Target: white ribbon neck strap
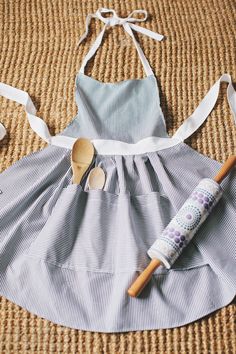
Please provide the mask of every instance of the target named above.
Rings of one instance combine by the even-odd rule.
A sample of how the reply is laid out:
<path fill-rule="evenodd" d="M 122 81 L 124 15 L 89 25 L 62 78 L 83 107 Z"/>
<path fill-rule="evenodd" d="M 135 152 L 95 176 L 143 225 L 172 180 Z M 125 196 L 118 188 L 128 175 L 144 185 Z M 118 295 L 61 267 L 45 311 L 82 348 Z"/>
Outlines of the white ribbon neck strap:
<path fill-rule="evenodd" d="M 147 17 L 147 10 L 134 10 L 129 16 L 125 18 L 119 18 L 116 13 L 113 9 L 99 8 L 95 14 L 88 14 L 86 21 L 86 31 L 81 37 L 79 41 L 78 45 L 87 37 L 89 30 L 89 26 L 92 18 L 97 18 L 101 20 L 105 24 L 102 30 L 92 45 L 89 51 L 83 60 L 80 70 L 81 73 L 84 73 L 84 70 L 87 63 L 94 55 L 101 44 L 105 31 L 108 26 L 122 25 L 124 29 L 131 37 L 137 50 L 139 56 L 143 65 L 145 72 L 147 76 L 154 74 L 139 44 L 135 38 L 133 31 L 139 32 L 152 38 L 160 42 L 164 37 L 164 36 L 137 25 L 133 24 L 133 22 L 142 22 L 146 21 Z M 139 18 L 131 17 L 136 14 L 142 14 L 145 16 L 143 18 Z M 102 15 L 106 13 L 110 13 L 113 15 L 107 18 Z"/>
<path fill-rule="evenodd" d="M 173 136 L 173 138 L 183 141 L 192 135 L 204 122 L 214 107 L 216 103 L 219 94 L 220 88 L 220 83 L 224 82 L 228 83 L 227 92 L 227 97 L 234 119 L 236 125 L 236 92 L 232 84 L 231 76 L 228 74 L 223 74 L 215 83 L 208 92 L 195 110 L 184 122 L 177 130 Z"/>

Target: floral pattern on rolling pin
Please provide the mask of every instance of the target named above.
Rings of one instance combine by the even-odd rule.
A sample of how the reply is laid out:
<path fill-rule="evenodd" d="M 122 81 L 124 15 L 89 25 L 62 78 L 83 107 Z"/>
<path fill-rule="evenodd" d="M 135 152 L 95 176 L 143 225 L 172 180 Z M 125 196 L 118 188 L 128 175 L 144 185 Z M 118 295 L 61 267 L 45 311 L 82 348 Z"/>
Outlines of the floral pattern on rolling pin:
<path fill-rule="evenodd" d="M 200 209 L 194 205 L 193 205 L 189 203 L 189 204 L 182 208 L 176 216 L 176 222 L 182 227 L 186 230 L 192 230 L 196 228 L 199 224 L 201 220 L 202 213 Z"/>
<path fill-rule="evenodd" d="M 176 215 L 170 222 L 155 242 L 148 251 L 148 255 L 152 258 L 159 258 L 167 268 L 170 268 L 182 252 L 182 251 L 192 238 L 218 201 L 222 194 L 222 190 L 219 184 L 212 180 L 205 177 L 197 186 Z"/>

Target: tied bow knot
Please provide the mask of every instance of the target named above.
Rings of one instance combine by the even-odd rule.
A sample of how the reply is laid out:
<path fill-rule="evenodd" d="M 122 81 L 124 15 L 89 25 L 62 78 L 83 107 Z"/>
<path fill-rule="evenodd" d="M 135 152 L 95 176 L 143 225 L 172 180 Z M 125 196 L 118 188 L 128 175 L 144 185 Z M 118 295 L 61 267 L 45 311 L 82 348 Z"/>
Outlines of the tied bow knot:
<path fill-rule="evenodd" d="M 130 23 L 135 22 L 144 22 L 147 18 L 147 11 L 145 10 L 134 10 L 128 17 L 124 18 L 119 17 L 114 10 L 104 9 L 106 8 L 100 8 L 102 9 L 98 9 L 95 15 L 102 21 L 106 24 L 111 25 L 109 26 L 122 25 L 128 22 Z M 133 14 L 137 14 L 139 13 L 144 14 L 144 18 L 136 18 L 132 17 Z M 102 13 L 112 13 L 113 15 L 114 16 L 106 17 L 102 16 Z"/>
<path fill-rule="evenodd" d="M 101 20 L 105 25 L 101 33 L 101 37 L 103 35 L 107 26 L 122 25 L 127 33 L 133 38 L 133 34 L 132 30 L 139 32 L 148 36 L 156 40 L 161 41 L 164 37 L 163 35 L 153 32 L 147 29 L 140 26 L 134 24 L 134 22 L 143 22 L 147 20 L 148 15 L 146 10 L 135 10 L 131 13 L 125 18 L 119 17 L 113 9 L 101 8 L 93 14 L 88 14 L 86 21 L 86 30 L 79 40 L 78 47 L 82 41 L 87 37 L 89 30 L 89 26 L 92 18 L 97 18 Z M 139 18 L 131 17 L 136 14 L 141 14 L 145 17 Z M 102 15 L 110 12 L 113 16 L 107 17 Z"/>

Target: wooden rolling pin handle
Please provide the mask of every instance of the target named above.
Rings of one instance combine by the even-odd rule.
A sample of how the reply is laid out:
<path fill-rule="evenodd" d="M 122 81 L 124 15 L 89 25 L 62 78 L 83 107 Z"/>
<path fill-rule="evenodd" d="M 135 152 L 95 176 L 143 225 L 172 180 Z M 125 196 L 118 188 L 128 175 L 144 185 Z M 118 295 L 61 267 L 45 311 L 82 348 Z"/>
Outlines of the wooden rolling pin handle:
<path fill-rule="evenodd" d="M 152 260 L 142 273 L 139 276 L 128 290 L 128 294 L 132 297 L 135 297 L 139 295 L 139 294 L 150 280 L 153 273 L 159 266 L 161 263 L 161 261 L 157 259 L 152 259 Z"/>
<path fill-rule="evenodd" d="M 214 178 L 215 181 L 220 184 L 222 181 L 227 175 L 230 171 L 232 167 L 236 164 L 236 155 L 233 155 L 229 157 L 223 165 L 220 170 Z"/>

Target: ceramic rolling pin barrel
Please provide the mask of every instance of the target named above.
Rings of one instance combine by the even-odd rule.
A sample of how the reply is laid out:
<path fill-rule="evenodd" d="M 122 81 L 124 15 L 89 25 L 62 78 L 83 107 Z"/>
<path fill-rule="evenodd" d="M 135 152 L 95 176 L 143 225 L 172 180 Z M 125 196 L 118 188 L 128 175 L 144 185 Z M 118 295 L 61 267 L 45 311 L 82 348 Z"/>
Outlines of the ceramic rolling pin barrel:
<path fill-rule="evenodd" d="M 236 163 L 236 156 L 231 156 L 225 163 L 217 175 L 214 179 L 206 178 L 202 179 L 198 185 L 195 188 L 190 196 L 182 206 L 174 218 L 170 222 L 155 242 L 147 252 L 149 256 L 152 260 L 148 267 L 145 269 L 128 290 L 128 295 L 135 297 L 140 293 L 150 279 L 152 274 L 159 265 L 163 264 L 168 270 L 180 255 L 185 247 L 191 240 L 197 231 L 221 197 L 223 192 L 220 183 L 230 170 Z"/>

